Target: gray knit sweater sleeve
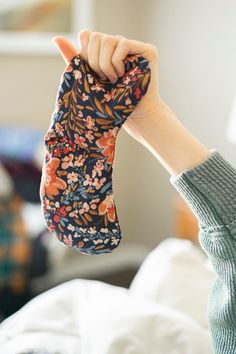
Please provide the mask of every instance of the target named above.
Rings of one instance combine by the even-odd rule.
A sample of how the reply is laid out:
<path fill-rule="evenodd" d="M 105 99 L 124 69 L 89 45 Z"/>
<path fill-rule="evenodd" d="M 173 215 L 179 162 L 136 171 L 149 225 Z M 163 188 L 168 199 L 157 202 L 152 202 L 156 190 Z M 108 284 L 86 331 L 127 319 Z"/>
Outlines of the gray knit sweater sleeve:
<path fill-rule="evenodd" d="M 185 170 L 176 176 L 170 177 L 170 182 L 182 196 L 191 208 L 198 220 L 199 228 L 199 238 L 201 246 L 208 256 L 217 274 L 217 278 L 215 282 L 209 297 L 208 310 L 208 318 L 214 352 L 216 354 L 236 354 L 236 170 L 216 149 L 212 149 L 211 154 L 207 159 L 197 166 L 190 169 Z"/>

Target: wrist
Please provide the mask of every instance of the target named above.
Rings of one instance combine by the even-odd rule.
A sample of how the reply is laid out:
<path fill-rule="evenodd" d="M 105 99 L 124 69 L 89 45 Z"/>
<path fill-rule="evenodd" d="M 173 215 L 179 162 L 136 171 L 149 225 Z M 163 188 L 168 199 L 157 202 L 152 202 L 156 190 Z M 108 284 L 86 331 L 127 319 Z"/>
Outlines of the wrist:
<path fill-rule="evenodd" d="M 175 175 L 186 169 L 193 168 L 210 156 L 210 150 L 193 136 L 182 124 L 168 105 L 160 99 L 156 104 L 155 109 L 143 119 L 139 121 L 139 125 L 140 135 L 139 140 L 161 163 L 171 175 Z"/>

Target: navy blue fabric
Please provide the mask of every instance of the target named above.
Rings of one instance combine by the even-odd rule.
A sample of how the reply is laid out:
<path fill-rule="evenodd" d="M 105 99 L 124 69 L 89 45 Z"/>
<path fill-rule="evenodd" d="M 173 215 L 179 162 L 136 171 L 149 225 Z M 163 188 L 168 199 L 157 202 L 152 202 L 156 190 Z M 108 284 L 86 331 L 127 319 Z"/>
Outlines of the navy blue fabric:
<path fill-rule="evenodd" d="M 55 108 L 51 120 L 51 124 L 44 138 L 46 150 L 46 154 L 40 189 L 43 214 L 48 228 L 60 241 L 82 253 L 93 255 L 112 252 L 119 244 L 122 236 L 113 196 L 112 177 L 116 138 L 119 130 L 148 89 L 151 74 L 148 60 L 137 56 L 127 57 L 125 64 L 125 75 L 114 84 L 109 81 L 102 81 L 83 59 L 78 54 L 73 60 L 62 75 Z"/>

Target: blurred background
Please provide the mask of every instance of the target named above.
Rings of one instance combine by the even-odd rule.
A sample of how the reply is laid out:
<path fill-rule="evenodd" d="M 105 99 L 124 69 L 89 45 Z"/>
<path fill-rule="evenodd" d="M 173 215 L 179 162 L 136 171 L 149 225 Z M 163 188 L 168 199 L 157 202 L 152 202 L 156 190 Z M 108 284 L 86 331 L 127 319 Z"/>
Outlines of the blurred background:
<path fill-rule="evenodd" d="M 78 254 L 54 239 L 46 229 L 42 216 L 39 195 L 42 162 L 44 157 L 43 137 L 49 125 L 61 74 L 66 66 L 50 39 L 56 34 L 64 34 L 76 43 L 76 33 L 83 28 L 114 34 L 120 34 L 126 37 L 155 44 L 159 50 L 159 75 L 161 97 L 170 105 L 184 125 L 209 148 L 217 148 L 231 164 L 236 165 L 235 148 L 227 138 L 226 131 L 232 112 L 236 83 L 236 20 L 236 1 L 204 0 L 195 1 L 121 0 L 13 0 L 0 3 L 0 100 L 1 104 L 0 121 L 0 320 L 8 316 L 37 294 L 65 281 L 79 277 L 104 280 L 113 284 L 128 286 L 142 261 L 150 251 L 163 240 L 169 237 L 187 238 L 197 243 L 197 222 L 169 182 L 169 175 L 148 151 L 121 130 L 117 143 L 114 174 L 114 193 L 123 235 L 123 243 L 113 254 L 95 257 Z"/>

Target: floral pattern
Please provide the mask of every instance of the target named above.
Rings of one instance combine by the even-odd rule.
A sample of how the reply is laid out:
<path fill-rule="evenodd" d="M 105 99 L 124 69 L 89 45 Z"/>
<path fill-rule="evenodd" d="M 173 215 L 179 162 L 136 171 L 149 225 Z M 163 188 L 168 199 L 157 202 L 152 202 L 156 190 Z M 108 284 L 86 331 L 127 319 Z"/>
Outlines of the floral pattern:
<path fill-rule="evenodd" d="M 46 153 L 40 187 L 40 195 L 45 222 L 50 232 L 66 245 L 82 253 L 91 255 L 112 252 L 119 244 L 122 236 L 113 196 L 112 181 L 112 176 L 116 137 L 122 125 L 138 104 L 142 96 L 146 93 L 150 80 L 150 69 L 148 60 L 140 56 L 128 56 L 125 62 L 125 75 L 114 84 L 108 81 L 102 81 L 83 59 L 78 55 L 72 59 L 62 75 L 50 126 L 44 138 Z"/>

